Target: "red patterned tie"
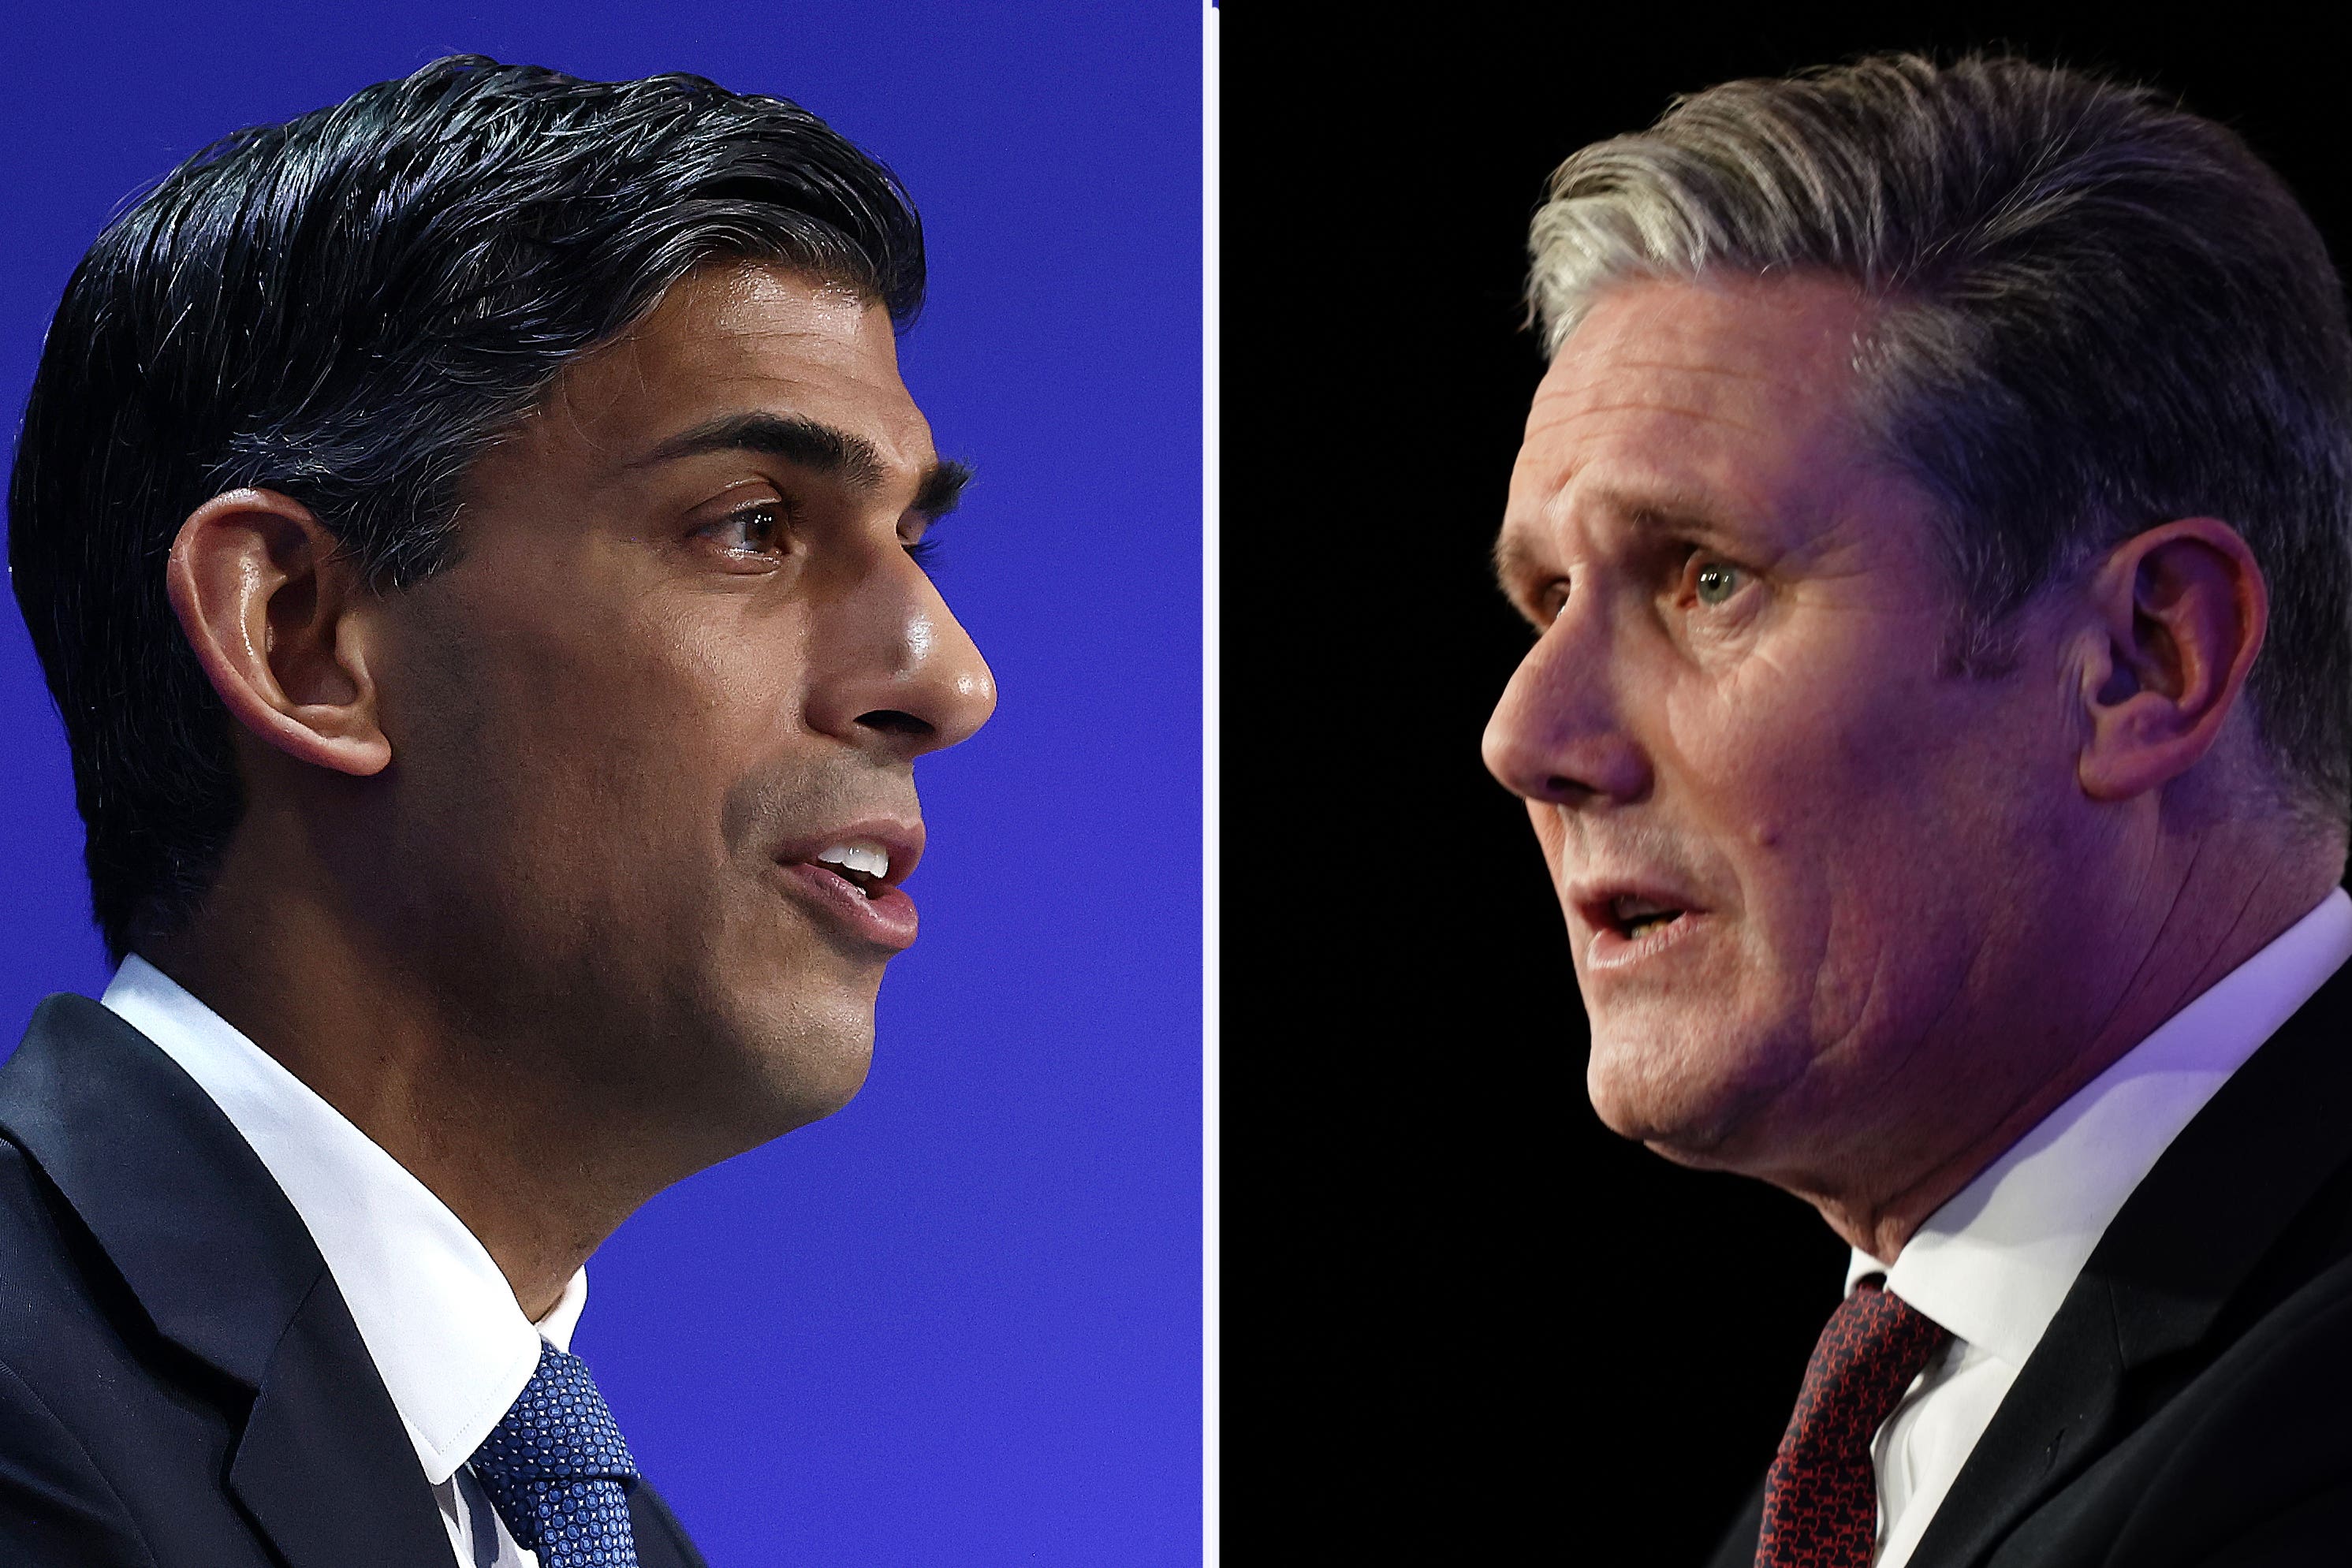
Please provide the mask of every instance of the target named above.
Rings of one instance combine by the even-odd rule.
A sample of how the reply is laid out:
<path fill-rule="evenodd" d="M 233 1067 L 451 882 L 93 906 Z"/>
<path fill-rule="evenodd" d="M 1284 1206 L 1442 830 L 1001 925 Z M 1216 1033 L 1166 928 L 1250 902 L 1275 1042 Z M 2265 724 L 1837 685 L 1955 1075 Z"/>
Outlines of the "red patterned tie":
<path fill-rule="evenodd" d="M 1870 1448 L 1874 1435 L 1933 1354 L 1949 1338 L 1948 1332 L 1884 1289 L 1881 1276 L 1863 1281 L 1834 1312 L 1812 1352 L 1796 1407 L 1768 1476 L 1756 1568 L 1868 1568 L 1876 1549 L 1877 1497 Z"/>

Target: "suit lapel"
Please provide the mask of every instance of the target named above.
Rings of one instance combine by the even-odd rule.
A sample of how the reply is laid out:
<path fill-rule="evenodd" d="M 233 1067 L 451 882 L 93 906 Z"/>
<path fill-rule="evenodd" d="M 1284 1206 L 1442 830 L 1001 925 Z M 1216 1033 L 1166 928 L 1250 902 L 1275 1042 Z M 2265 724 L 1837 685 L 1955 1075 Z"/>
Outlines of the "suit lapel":
<path fill-rule="evenodd" d="M 230 1484 L 292 1568 L 405 1568 L 449 1561 L 448 1540 L 408 1438 L 327 1268 L 298 1216 L 254 1153 L 205 1093 L 150 1040 L 96 1001 L 60 994 L 41 1004 L 19 1049 L 0 1069 L 0 1128 L 42 1168 L 135 1294 L 159 1333 L 253 1394 L 230 1470 Z"/>
<path fill-rule="evenodd" d="M 2118 1345 L 2112 1293 L 2085 1269 L 1954 1482 L 1911 1559 L 1915 1568 L 1950 1568 L 1978 1563 L 2034 1508 L 2112 1443 L 2125 1367 Z"/>
<path fill-rule="evenodd" d="M 2325 1181 L 2352 1156 L 2352 1051 L 2347 1049 L 2347 1023 L 2352 1023 L 2352 965 L 2347 965 L 2238 1071 L 2167 1150 L 2114 1220 L 1966 1464 L 1911 1559 L 1916 1568 L 1956 1568 L 1982 1563 L 2023 1519 L 2123 1437 L 2116 1417 L 2133 1374 L 2163 1358 L 2197 1348 L 2235 1292 Z"/>
<path fill-rule="evenodd" d="M 228 1482 L 293 1568 L 331 1568 L 351 1563 L 412 1564 L 450 1562 L 451 1547 L 415 1455 L 332 1278 L 322 1267 L 316 1286 L 291 1318 L 266 1372 L 233 1460 Z"/>

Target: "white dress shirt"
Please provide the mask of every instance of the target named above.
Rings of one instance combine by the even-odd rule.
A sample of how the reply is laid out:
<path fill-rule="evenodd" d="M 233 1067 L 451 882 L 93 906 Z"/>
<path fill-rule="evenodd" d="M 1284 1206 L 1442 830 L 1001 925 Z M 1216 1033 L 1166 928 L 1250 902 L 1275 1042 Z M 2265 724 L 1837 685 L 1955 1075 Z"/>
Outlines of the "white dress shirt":
<path fill-rule="evenodd" d="M 506 1278 L 482 1245 L 437 1197 L 307 1085 L 175 982 L 134 955 L 125 960 L 100 1000 L 162 1049 L 205 1091 L 252 1147 L 301 1218 L 331 1273 L 435 1491 L 459 1568 L 538 1568 L 536 1554 L 517 1545 L 466 1465 L 520 1394 L 537 1366 L 542 1338 L 566 1351 L 587 1293 L 584 1270 L 573 1275 L 555 1306 L 535 1324 L 520 1311 Z"/>
<path fill-rule="evenodd" d="M 1886 1288 L 1953 1334 L 1875 1435 L 1872 1452 L 1879 1493 L 1878 1568 L 1898 1568 L 1907 1562 L 1960 1469 L 2112 1220 L 2165 1150 L 2221 1087 L 2352 955 L 2352 898 L 2339 888 L 2293 926 L 2198 997 L 2042 1122 L 1926 1221 L 1890 1267 L 1857 1249 L 1849 1268 L 1848 1289 L 1866 1275 L 1885 1273 Z"/>

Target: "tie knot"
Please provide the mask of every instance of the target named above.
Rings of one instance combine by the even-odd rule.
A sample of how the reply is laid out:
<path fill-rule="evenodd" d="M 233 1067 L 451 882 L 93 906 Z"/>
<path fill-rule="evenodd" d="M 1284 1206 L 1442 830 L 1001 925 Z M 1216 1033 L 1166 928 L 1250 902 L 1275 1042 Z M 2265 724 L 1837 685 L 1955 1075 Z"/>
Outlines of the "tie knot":
<path fill-rule="evenodd" d="M 485 1491 L 520 1545 L 539 1552 L 543 1568 L 572 1568 L 573 1563 L 635 1564 L 624 1483 L 638 1478 L 638 1469 L 584 1363 L 544 1342 L 535 1373 L 500 1422 L 472 1457 L 471 1465 Z"/>
<path fill-rule="evenodd" d="M 1801 1418 L 1811 1412 L 1830 1427 L 1859 1425 L 1864 1445 L 1949 1334 L 1873 1278 L 1864 1281 L 1839 1306 L 1820 1336 L 1806 1372 L 1798 1406 Z"/>
<path fill-rule="evenodd" d="M 535 1374 L 472 1459 L 478 1474 L 494 1469 L 518 1479 L 570 1480 L 592 1479 L 633 1479 L 639 1474 L 632 1455 L 583 1361 L 544 1342 Z"/>

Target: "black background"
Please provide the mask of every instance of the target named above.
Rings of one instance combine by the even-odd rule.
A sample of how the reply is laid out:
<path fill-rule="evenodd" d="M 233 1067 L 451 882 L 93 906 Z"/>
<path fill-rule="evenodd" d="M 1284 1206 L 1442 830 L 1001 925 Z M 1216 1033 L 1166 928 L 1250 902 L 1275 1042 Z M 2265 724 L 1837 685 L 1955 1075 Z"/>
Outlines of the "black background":
<path fill-rule="evenodd" d="M 1814 1336 L 1841 1291 L 1844 1250 L 1807 1207 L 1754 1182 L 1677 1169 L 1602 1129 L 1581 1092 L 1585 1036 L 1562 926 L 1522 810 L 1482 769 L 1479 732 L 1528 636 L 1492 589 L 1486 560 L 1522 420 L 1542 364 L 1519 308 L 1526 225 L 1553 165 L 1580 144 L 1650 123 L 1675 93 L 1883 49 L 1996 47 L 2158 84 L 2244 134 L 2303 195 L 2339 258 L 2352 253 L 2352 88 L 2318 24 L 2234 6 L 2162 18 L 2053 6 L 1713 11 L 1665 5 L 1509 9 L 1428 6 L 1375 26 L 1360 10 L 1236 7 L 1223 32 L 1223 1490 L 1227 1561 L 1687 1563 L 1701 1561 L 1769 1458 Z"/>

